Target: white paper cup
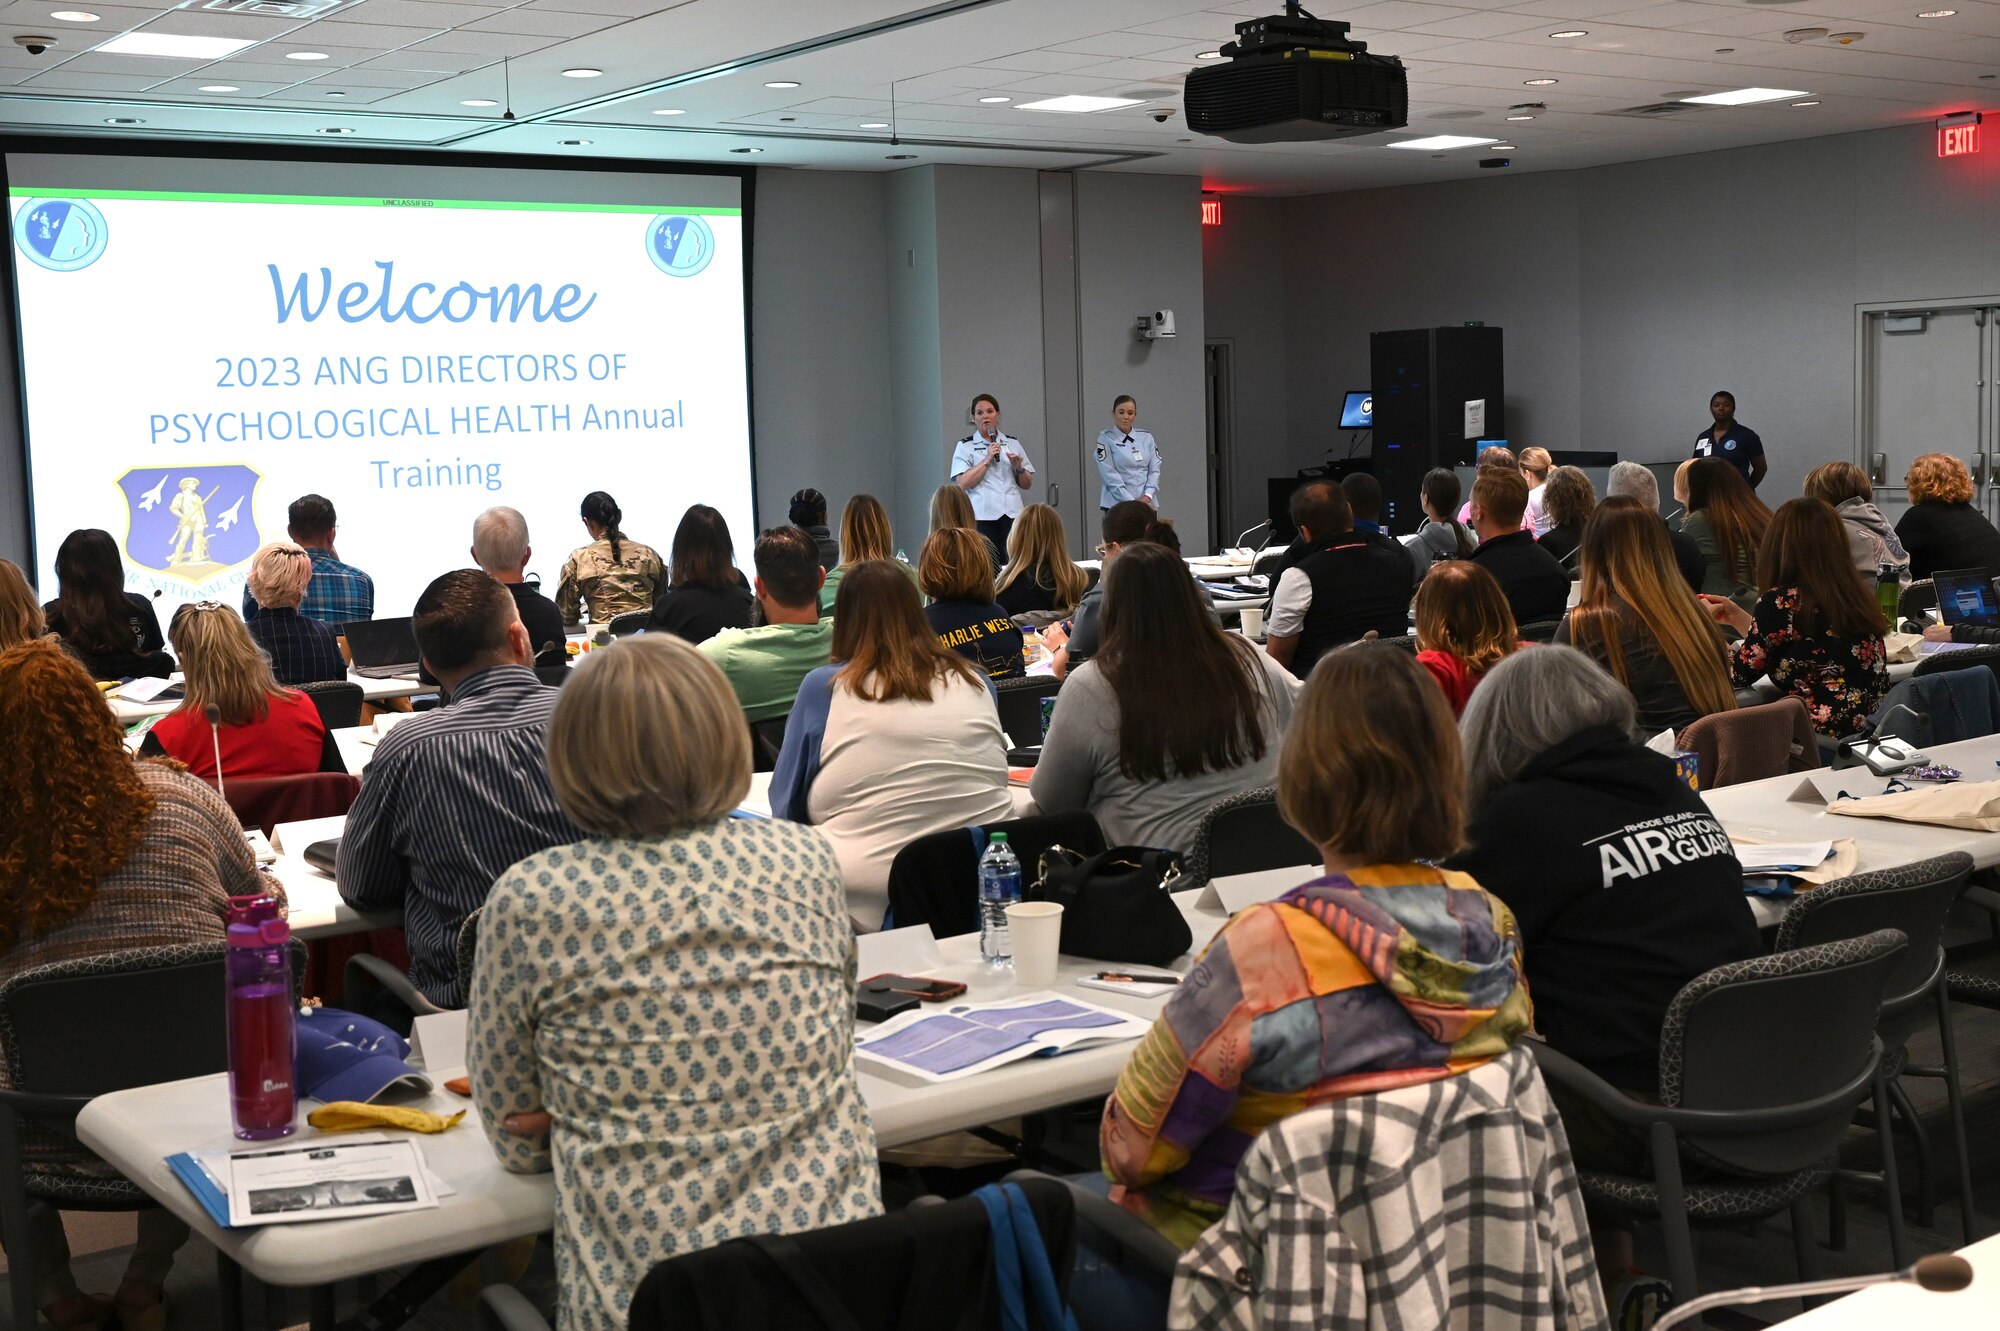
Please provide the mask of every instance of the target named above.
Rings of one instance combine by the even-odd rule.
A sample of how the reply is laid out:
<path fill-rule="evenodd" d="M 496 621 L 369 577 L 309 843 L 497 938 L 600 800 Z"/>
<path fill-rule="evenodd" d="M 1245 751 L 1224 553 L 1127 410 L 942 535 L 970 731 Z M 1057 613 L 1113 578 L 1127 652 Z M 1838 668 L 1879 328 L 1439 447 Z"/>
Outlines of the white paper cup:
<path fill-rule="evenodd" d="M 1025 988 L 1035 989 L 1051 987 L 1056 980 L 1063 907 L 1056 902 L 1020 902 L 1006 906 L 1016 983 Z"/>
<path fill-rule="evenodd" d="M 1254 638 L 1262 634 L 1264 627 L 1264 611 L 1261 606 L 1243 607 L 1240 612 L 1240 623 L 1243 634 L 1247 637 Z"/>

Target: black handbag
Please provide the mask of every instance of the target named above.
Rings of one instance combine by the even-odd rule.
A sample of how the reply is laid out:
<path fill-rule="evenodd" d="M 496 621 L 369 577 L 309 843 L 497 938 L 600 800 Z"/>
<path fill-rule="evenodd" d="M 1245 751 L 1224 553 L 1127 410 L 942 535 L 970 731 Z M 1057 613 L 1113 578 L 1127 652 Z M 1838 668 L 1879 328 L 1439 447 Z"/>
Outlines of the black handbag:
<path fill-rule="evenodd" d="M 1058 845 L 1041 854 L 1038 877 L 1027 894 L 1029 899 L 1058 903 L 1064 907 L 1059 950 L 1065 954 L 1096 960 L 1164 966 L 1191 949 L 1191 928 L 1169 893 L 1181 877 L 1180 855 L 1170 850 L 1121 845 L 1087 858 Z"/>

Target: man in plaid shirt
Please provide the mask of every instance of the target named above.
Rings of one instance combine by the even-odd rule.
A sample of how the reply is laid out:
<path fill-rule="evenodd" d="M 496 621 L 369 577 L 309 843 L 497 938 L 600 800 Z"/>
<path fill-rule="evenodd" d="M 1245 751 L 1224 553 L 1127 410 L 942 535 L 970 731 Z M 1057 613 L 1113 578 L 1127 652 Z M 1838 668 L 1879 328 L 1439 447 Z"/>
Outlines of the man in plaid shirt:
<path fill-rule="evenodd" d="M 371 575 L 338 559 L 334 547 L 337 519 L 331 500 L 310 493 L 293 502 L 288 511 L 288 532 L 293 541 L 306 549 L 312 563 L 312 576 L 299 610 L 300 616 L 334 624 L 373 619 L 374 589 Z M 246 586 L 242 610 L 245 621 L 256 618 L 258 609 Z"/>

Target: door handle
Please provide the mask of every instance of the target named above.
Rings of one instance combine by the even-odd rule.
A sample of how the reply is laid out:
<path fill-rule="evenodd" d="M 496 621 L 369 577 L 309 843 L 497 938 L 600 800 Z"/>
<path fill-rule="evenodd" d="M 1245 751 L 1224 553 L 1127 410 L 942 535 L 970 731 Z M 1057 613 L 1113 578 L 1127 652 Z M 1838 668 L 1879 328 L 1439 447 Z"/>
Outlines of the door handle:
<path fill-rule="evenodd" d="M 1049 503 L 1051 508 L 1059 508 L 1059 483 L 1051 482 L 1049 486 Z"/>
<path fill-rule="evenodd" d="M 1977 452 L 1973 455 L 1971 470 L 1972 478 L 1976 486 L 1985 486 L 1991 483 L 1991 479 L 1988 467 L 1988 454 L 1984 452 Z"/>
<path fill-rule="evenodd" d="M 1871 454 L 1870 470 L 1871 474 L 1871 483 L 1877 485 L 1883 485 L 1887 483 L 1886 452 L 1876 452 Z"/>

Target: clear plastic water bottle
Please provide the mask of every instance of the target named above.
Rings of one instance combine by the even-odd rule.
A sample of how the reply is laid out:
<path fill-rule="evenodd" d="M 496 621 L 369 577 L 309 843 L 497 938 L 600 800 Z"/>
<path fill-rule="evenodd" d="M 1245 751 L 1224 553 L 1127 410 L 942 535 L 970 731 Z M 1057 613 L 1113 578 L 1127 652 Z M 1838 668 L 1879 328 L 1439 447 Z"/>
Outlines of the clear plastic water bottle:
<path fill-rule="evenodd" d="M 910 561 L 905 549 L 899 547 L 895 553 L 895 557 L 898 562 L 908 565 Z"/>
<path fill-rule="evenodd" d="M 1022 885 L 1020 865 L 1010 847 L 1006 833 L 995 832 L 979 864 L 979 893 L 982 957 L 990 964 L 1006 964 L 1012 962 L 1011 940 L 1005 907 L 1022 901 Z"/>
<path fill-rule="evenodd" d="M 251 1141 L 290 1135 L 295 1129 L 296 1101 L 294 1078 L 297 1021 L 293 1012 L 288 922 L 278 918 L 232 924 L 227 927 L 226 988 L 230 1099 L 235 1136 Z"/>

